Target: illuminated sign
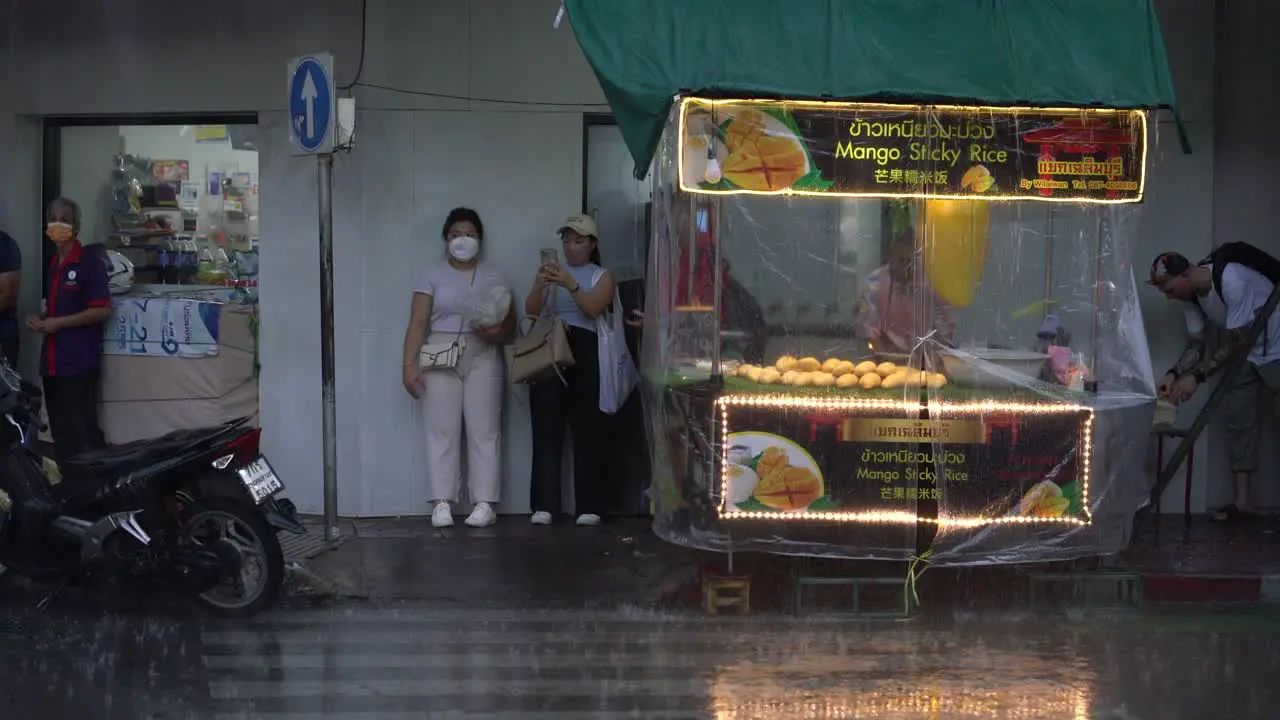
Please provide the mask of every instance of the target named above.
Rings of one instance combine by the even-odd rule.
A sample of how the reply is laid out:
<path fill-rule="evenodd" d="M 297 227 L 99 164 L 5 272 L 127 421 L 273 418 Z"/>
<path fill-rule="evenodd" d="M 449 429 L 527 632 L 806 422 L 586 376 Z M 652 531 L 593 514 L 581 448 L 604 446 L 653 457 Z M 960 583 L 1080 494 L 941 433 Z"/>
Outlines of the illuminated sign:
<path fill-rule="evenodd" d="M 1043 523 L 1090 524 L 1089 487 L 1094 410 L 1070 403 L 937 402 L 924 405 L 918 402 L 773 395 L 726 395 L 717 401 L 720 417 L 721 518 L 729 519 L 887 523 L 935 522 L 944 526 L 972 527 L 1005 523 Z M 921 503 L 936 503 L 937 512 L 920 513 Z"/>
<path fill-rule="evenodd" d="M 1011 200 L 1107 203 L 1140 202 L 1144 191 L 1147 142 L 1146 112 L 1136 110 L 964 107 L 750 100 L 708 100 L 688 97 L 681 102 L 679 122 L 680 186 L 686 192 L 713 194 L 782 194 L 845 197 L 959 197 L 988 201 Z"/>

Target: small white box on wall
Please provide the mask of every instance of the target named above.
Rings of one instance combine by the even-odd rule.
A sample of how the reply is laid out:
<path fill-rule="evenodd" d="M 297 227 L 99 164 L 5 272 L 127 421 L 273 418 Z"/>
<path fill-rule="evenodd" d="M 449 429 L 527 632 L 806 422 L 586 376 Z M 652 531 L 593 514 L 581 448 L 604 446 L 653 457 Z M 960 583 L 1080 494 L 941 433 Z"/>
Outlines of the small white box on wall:
<path fill-rule="evenodd" d="M 337 104 L 337 145 L 344 146 L 350 144 L 355 132 L 356 115 L 354 98 L 339 98 Z"/>

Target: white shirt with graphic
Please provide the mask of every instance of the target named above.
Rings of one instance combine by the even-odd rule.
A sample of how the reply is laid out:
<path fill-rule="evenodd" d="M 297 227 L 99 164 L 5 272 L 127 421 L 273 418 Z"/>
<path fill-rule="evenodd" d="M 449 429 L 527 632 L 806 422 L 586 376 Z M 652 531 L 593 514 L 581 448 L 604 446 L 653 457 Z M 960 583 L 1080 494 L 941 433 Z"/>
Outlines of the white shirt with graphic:
<path fill-rule="evenodd" d="M 1187 330 L 1192 334 L 1202 334 L 1205 330 L 1207 321 L 1227 330 L 1246 329 L 1252 324 L 1258 311 L 1264 306 L 1273 288 L 1273 284 L 1264 276 L 1251 268 L 1239 263 L 1229 263 L 1222 269 L 1222 298 L 1212 286 L 1207 293 L 1186 304 L 1185 314 Z M 1280 360 L 1280 309 L 1270 319 L 1267 329 L 1249 353 L 1249 361 L 1256 365 L 1263 365 Z"/>

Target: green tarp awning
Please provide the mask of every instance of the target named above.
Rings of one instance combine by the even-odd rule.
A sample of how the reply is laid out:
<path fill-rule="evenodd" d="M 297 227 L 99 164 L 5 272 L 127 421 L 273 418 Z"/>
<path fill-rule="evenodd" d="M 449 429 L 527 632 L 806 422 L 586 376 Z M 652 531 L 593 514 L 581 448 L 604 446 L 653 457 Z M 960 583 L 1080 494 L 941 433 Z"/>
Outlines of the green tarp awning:
<path fill-rule="evenodd" d="M 1143 108 L 1177 109 L 1163 39 L 1152 0 L 564 0 L 578 42 L 597 75 L 637 166 L 638 177 L 648 169 L 674 96 L 682 92 L 705 95 L 828 99 Z"/>

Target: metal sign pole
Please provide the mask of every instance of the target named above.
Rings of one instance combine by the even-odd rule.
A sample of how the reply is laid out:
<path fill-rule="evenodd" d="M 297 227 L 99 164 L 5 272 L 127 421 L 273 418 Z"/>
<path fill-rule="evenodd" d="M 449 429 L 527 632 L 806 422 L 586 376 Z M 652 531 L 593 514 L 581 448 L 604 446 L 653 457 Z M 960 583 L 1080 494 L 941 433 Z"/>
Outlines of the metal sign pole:
<path fill-rule="evenodd" d="M 326 542 L 337 539 L 339 532 L 337 525 L 336 411 L 335 392 L 333 262 L 332 204 L 332 186 L 333 154 L 318 155 L 318 176 L 321 313 L 321 351 L 323 402 L 323 479 L 324 535 Z"/>

